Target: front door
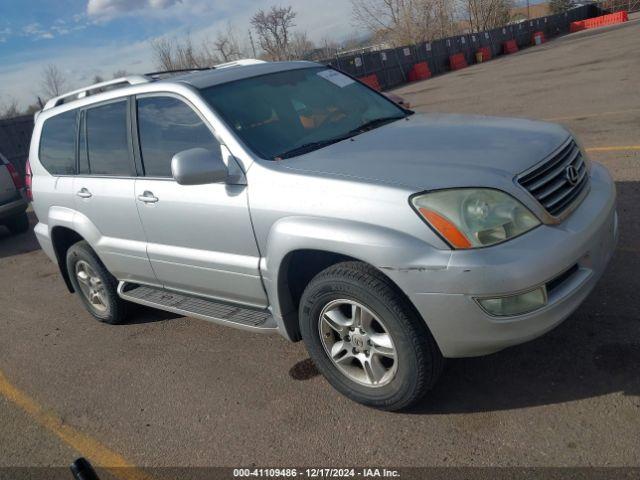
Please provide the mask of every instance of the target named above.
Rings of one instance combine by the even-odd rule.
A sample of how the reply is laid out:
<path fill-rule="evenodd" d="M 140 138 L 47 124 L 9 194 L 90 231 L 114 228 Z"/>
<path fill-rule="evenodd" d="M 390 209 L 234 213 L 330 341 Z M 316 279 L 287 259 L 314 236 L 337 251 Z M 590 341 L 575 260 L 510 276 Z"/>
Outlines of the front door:
<path fill-rule="evenodd" d="M 259 254 L 253 233 L 248 206 L 246 185 L 233 185 L 224 183 L 190 186 L 179 185 L 171 176 L 171 159 L 176 152 L 198 147 L 214 150 L 222 148 L 209 128 L 193 107 L 179 97 L 153 94 L 138 96 L 137 101 L 137 124 L 144 175 L 135 181 L 135 195 L 139 213 L 147 238 L 147 254 L 158 279 L 167 288 L 207 297 L 264 308 L 268 304 L 259 273 Z"/>

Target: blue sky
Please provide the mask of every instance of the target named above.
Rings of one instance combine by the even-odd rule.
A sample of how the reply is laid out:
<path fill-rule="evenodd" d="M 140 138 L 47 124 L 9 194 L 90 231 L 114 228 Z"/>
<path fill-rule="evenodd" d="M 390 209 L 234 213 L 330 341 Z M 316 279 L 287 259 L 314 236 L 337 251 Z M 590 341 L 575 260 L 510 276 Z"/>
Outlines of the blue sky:
<path fill-rule="evenodd" d="M 189 32 L 196 43 L 207 38 L 214 38 L 217 31 L 224 30 L 230 22 L 240 37 L 245 37 L 249 18 L 257 10 L 278 2 L 264 0 L 0 0 L 0 105 L 15 97 L 22 108 L 33 102 L 41 91 L 40 73 L 47 64 L 56 64 L 69 81 L 69 88 L 85 85 L 97 74 L 110 78 L 115 70 L 124 69 L 132 73 L 141 73 L 154 69 L 150 40 L 164 36 L 182 37 Z M 353 33 L 350 0 L 287 0 L 298 13 L 297 29 L 306 30 L 312 39 L 317 40 L 327 37 L 341 40 Z"/>

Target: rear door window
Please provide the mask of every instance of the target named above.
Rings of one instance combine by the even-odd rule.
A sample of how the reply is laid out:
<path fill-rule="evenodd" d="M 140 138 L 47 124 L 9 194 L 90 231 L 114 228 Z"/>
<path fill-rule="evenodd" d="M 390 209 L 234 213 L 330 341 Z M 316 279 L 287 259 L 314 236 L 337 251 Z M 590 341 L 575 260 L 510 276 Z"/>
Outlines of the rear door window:
<path fill-rule="evenodd" d="M 137 100 L 138 116 L 138 128 L 142 160 L 144 165 L 145 175 L 149 177 L 171 177 L 171 160 L 176 153 L 193 148 L 204 148 L 212 151 L 220 146 L 212 133 L 193 109 L 183 101 L 173 97 L 157 97 L 142 97 Z"/>
<path fill-rule="evenodd" d="M 45 169 L 53 175 L 71 175 L 75 173 L 75 161 L 77 122 L 77 110 L 62 113 L 50 118 L 44 122 L 41 138 L 39 154 L 40 161 Z"/>
<path fill-rule="evenodd" d="M 85 114 L 87 149 L 89 169 L 93 175 L 125 176 L 131 176 L 135 175 L 129 143 L 127 115 L 128 107 L 127 101 L 123 100 L 87 109 Z"/>

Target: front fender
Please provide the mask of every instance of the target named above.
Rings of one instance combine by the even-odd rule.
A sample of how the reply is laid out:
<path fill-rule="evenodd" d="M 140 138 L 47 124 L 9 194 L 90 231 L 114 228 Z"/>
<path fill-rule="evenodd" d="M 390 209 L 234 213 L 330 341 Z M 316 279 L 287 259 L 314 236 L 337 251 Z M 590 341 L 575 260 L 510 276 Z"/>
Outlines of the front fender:
<path fill-rule="evenodd" d="M 284 281 L 283 266 L 288 255 L 298 250 L 314 250 L 347 256 L 369 264 L 379 269 L 388 276 L 402 289 L 402 276 L 397 273 L 414 269 L 425 270 L 439 270 L 446 269 L 451 257 L 451 251 L 438 249 L 409 234 L 390 229 L 385 226 L 353 221 L 302 216 L 282 218 L 274 223 L 269 233 L 261 265 L 264 282 L 272 307 L 274 317 L 283 327 L 283 317 L 290 312 L 292 306 L 284 304 L 279 293 L 279 284 Z"/>

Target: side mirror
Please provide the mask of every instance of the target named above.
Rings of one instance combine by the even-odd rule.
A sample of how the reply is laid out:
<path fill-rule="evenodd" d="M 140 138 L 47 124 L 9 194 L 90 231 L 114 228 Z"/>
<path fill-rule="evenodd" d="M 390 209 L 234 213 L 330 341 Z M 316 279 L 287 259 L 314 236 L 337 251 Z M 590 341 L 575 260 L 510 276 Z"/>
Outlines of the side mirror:
<path fill-rule="evenodd" d="M 173 177 L 180 185 L 200 185 L 220 182 L 226 180 L 228 175 L 228 170 L 222 158 L 221 152 L 219 148 L 214 151 L 201 148 L 195 148 L 179 152 L 173 156 L 171 163 L 171 169 Z"/>

